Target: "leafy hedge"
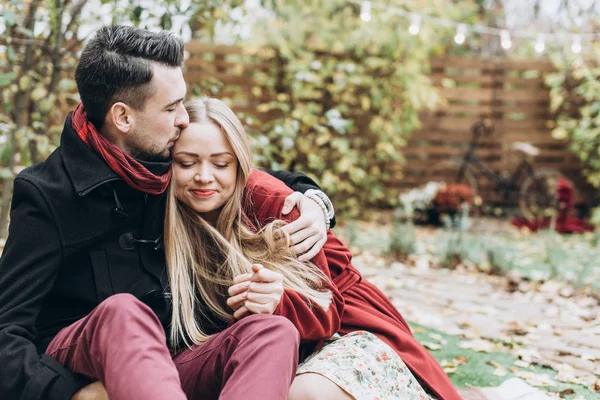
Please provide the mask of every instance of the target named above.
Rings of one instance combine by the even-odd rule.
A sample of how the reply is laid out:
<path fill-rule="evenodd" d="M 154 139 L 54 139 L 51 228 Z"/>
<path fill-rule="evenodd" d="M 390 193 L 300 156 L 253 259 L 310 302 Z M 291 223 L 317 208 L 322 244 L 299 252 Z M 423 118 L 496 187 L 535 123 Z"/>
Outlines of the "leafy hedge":
<path fill-rule="evenodd" d="M 581 161 L 584 167 L 583 173 L 590 184 L 597 188 L 600 186 L 600 69 L 597 62 L 587 64 L 580 60 L 574 63 L 566 58 L 555 63 L 558 68 L 558 72 L 549 74 L 546 79 L 546 83 L 551 89 L 551 109 L 556 115 L 556 125 L 553 131 L 553 136 L 557 139 L 568 140 L 570 149 Z"/>
<path fill-rule="evenodd" d="M 273 65 L 271 72 L 257 74 L 257 93 L 269 99 L 258 107 L 258 111 L 269 114 L 268 122 L 255 124 L 260 162 L 265 167 L 304 171 L 314 177 L 334 199 L 337 207 L 350 215 L 357 215 L 364 205 L 394 205 L 398 195 L 391 184 L 401 178 L 403 161 L 401 151 L 411 133 L 420 127 L 419 111 L 434 106 L 439 99 L 426 74 L 433 43 L 439 43 L 439 38 L 433 40 L 435 32 L 425 32 L 415 37 L 406 30 L 408 22 L 388 13 L 374 13 L 368 24 L 360 20 L 358 6 L 342 0 L 304 2 L 277 2 L 277 17 L 265 21 L 262 47 L 254 54 Z"/>

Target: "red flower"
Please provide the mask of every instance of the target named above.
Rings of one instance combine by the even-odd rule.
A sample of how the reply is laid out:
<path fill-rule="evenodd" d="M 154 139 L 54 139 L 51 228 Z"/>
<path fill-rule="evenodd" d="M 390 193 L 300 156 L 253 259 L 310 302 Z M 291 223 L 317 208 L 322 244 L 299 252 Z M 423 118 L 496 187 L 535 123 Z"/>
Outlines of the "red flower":
<path fill-rule="evenodd" d="M 444 187 L 439 189 L 433 200 L 433 206 L 439 213 L 452 212 L 456 212 L 460 211 L 461 206 L 464 202 L 469 204 L 472 202 L 474 194 L 469 186 L 462 184 L 449 184 Z"/>

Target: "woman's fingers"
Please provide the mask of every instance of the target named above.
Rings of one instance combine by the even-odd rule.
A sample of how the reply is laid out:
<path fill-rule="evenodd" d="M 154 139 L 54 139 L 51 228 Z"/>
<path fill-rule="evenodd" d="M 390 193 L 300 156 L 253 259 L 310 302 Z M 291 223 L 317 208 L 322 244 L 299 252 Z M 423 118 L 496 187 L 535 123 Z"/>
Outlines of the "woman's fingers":
<path fill-rule="evenodd" d="M 272 293 L 248 293 L 246 297 L 246 301 L 258 304 L 266 305 L 270 303 L 274 303 L 275 305 L 274 310 L 279 302 L 278 300 L 280 296 L 276 294 Z"/>
<path fill-rule="evenodd" d="M 233 317 L 238 320 L 244 317 L 249 314 L 249 311 L 247 307 L 243 306 L 242 306 L 234 312 Z"/>
<path fill-rule="evenodd" d="M 247 301 L 244 303 L 244 307 L 248 309 L 248 311 L 249 311 L 255 314 L 272 314 L 276 308 L 277 304 L 271 303 L 264 304 L 256 303 L 251 301 Z"/>
<path fill-rule="evenodd" d="M 227 301 L 227 305 L 234 310 L 238 310 L 248 298 L 248 293 L 249 292 L 245 291 L 244 292 L 228 298 Z"/>
<path fill-rule="evenodd" d="M 242 274 L 235 277 L 234 278 L 234 282 L 235 284 L 243 282 L 249 280 L 253 274 L 254 273 L 249 272 L 249 273 Z"/>
<path fill-rule="evenodd" d="M 228 288 L 228 292 L 229 296 L 234 296 L 247 290 L 252 282 L 250 280 L 239 283 L 233 285 Z"/>
<path fill-rule="evenodd" d="M 252 275 L 250 279 L 251 282 L 283 282 L 283 275 L 277 272 L 268 269 L 263 267 Z"/>
<path fill-rule="evenodd" d="M 265 294 L 269 294 L 273 293 L 280 294 L 283 292 L 283 287 L 281 283 L 277 282 L 251 282 L 249 286 L 247 291 L 250 293 Z"/>

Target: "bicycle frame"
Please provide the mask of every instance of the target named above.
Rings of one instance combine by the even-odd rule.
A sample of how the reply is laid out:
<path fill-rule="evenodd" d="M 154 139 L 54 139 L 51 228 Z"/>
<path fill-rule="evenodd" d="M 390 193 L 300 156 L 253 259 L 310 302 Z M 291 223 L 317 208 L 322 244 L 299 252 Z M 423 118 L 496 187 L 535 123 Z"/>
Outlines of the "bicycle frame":
<path fill-rule="evenodd" d="M 533 168 L 526 158 L 522 158 L 519 164 L 509 178 L 505 178 L 494 171 L 484 164 L 482 160 L 474 153 L 478 145 L 478 140 L 481 135 L 480 127 L 475 127 L 473 138 L 466 153 L 464 155 L 455 181 L 459 183 L 464 176 L 466 170 L 478 171 L 486 178 L 495 184 L 494 190 L 498 193 L 502 193 L 502 196 L 506 202 L 514 192 L 518 192 L 521 181 L 525 176 L 533 176 L 534 172 Z"/>

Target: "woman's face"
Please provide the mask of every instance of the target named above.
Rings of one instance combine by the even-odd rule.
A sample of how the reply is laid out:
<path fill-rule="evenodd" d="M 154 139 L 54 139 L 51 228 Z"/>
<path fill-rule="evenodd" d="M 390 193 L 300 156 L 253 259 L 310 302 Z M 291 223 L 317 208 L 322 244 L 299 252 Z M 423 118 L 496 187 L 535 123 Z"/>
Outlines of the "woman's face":
<path fill-rule="evenodd" d="M 219 126 L 211 122 L 204 122 L 200 123 L 192 123 L 183 130 L 173 149 L 174 159 L 174 175 L 177 199 L 184 203 L 197 212 L 210 223 L 215 224 L 219 215 L 221 208 L 234 193 L 237 175 L 238 161 L 232 148 L 225 135 Z"/>

